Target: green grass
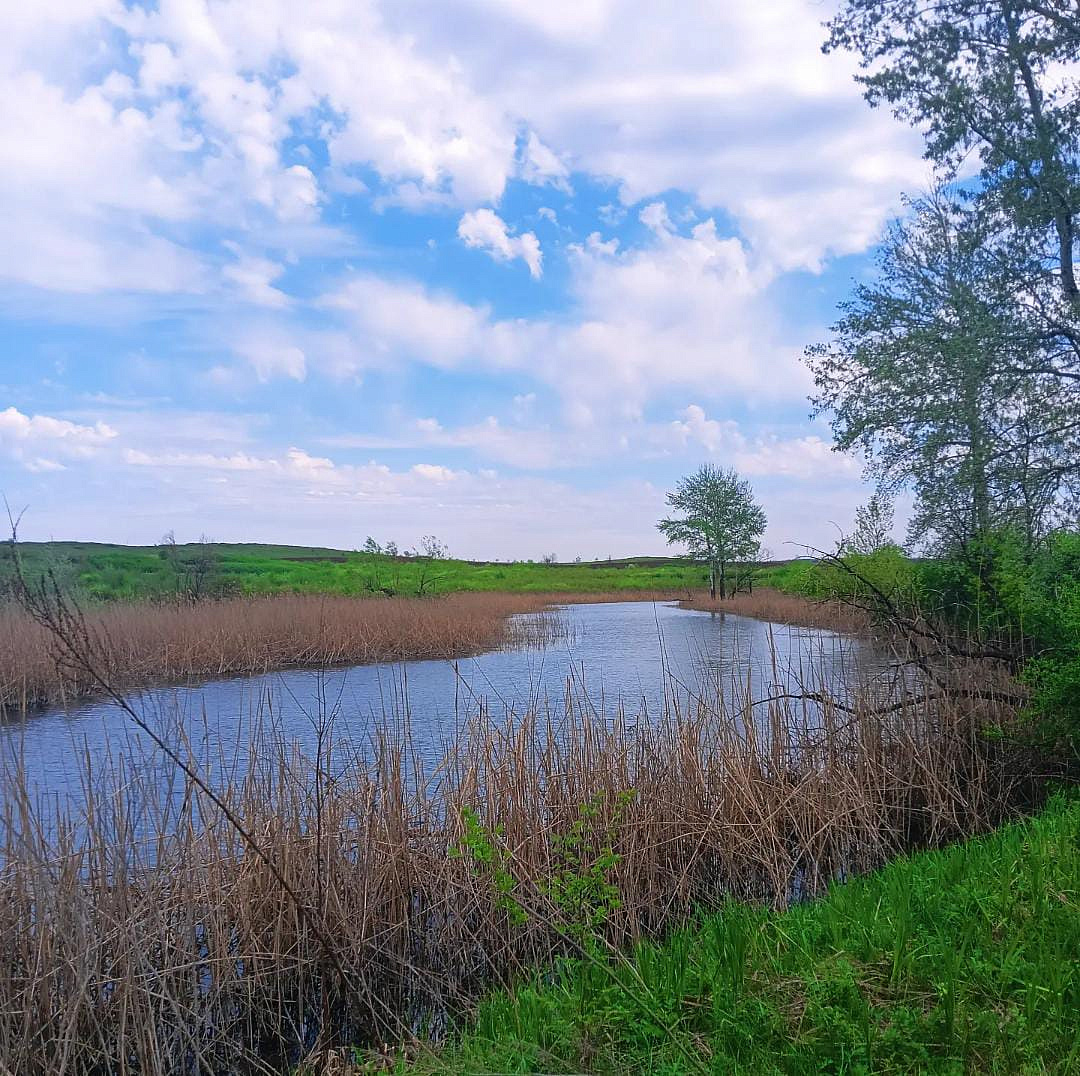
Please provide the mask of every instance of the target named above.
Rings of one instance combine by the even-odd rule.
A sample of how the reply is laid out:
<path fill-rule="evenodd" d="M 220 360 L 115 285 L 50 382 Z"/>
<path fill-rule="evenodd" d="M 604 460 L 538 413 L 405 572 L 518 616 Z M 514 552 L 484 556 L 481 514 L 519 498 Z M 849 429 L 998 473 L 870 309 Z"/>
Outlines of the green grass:
<path fill-rule="evenodd" d="M 1080 797 L 1057 796 L 1040 816 L 962 844 L 901 859 L 873 875 L 836 885 L 825 898 L 778 913 L 735 904 L 657 945 L 643 945 L 631 956 L 639 984 L 623 965 L 607 970 L 570 961 L 547 977 L 488 999 L 459 1043 L 413 1062 L 408 1071 L 468 1073 L 919 1073 L 1080 1073 Z"/>
<path fill-rule="evenodd" d="M 704 569 L 675 558 L 643 558 L 551 565 L 528 562 L 501 563 L 398 558 L 322 548 L 284 546 L 215 544 L 208 547 L 213 564 L 209 579 L 214 593 L 269 594 L 285 591 L 350 595 L 391 592 L 405 594 L 495 590 L 546 592 L 603 592 L 631 590 L 699 588 L 706 582 Z M 178 545 L 171 558 L 155 547 L 133 547 L 70 542 L 22 543 L 20 547 L 28 575 L 35 577 L 50 568 L 63 585 L 88 600 L 131 600 L 168 597 L 187 586 L 187 564 L 207 549 L 198 545 Z M 760 583 L 784 576 L 784 568 L 764 568 Z M 6 555 L 0 562 L 0 583 L 10 568 Z"/>

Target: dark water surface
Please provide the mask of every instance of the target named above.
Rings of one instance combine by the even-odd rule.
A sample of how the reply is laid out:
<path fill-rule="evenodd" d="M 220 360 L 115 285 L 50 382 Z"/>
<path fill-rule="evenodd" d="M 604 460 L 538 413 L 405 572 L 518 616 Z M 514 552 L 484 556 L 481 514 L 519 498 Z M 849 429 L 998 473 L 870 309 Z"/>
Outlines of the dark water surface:
<path fill-rule="evenodd" d="M 334 714 L 334 741 L 367 755 L 377 728 L 409 738 L 410 748 L 420 758 L 432 759 L 482 706 L 498 721 L 535 709 L 562 714 L 566 698 L 610 718 L 620 711 L 638 721 L 647 721 L 699 697 L 739 694 L 757 699 L 807 683 L 811 688 L 836 687 L 853 667 L 878 664 L 868 643 L 820 630 L 778 625 L 730 614 L 708 614 L 650 602 L 615 602 L 560 607 L 566 638 L 543 649 L 501 650 L 458 661 L 417 661 L 359 666 L 328 671 L 294 670 L 154 690 L 130 697 L 133 704 L 176 743 L 185 741 L 201 764 L 217 776 L 245 764 L 253 735 L 259 727 L 309 753 L 315 749 L 319 714 Z M 29 787 L 53 800 L 81 801 L 87 765 L 99 772 L 122 765 L 134 775 L 169 780 L 169 764 L 123 712 L 111 703 L 91 702 L 41 711 L 0 726 L 0 769 L 21 757 Z"/>

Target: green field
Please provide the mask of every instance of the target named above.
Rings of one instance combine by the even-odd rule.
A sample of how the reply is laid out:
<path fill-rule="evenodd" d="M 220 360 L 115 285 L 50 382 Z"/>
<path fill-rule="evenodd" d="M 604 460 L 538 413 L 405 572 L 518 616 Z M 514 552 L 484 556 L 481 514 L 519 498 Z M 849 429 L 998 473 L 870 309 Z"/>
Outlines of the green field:
<path fill-rule="evenodd" d="M 876 874 L 837 885 L 826 898 L 777 913 L 735 904 L 659 944 L 641 946 L 626 965 L 568 963 L 554 974 L 488 1000 L 463 1038 L 440 1053 L 415 1059 L 409 1071 L 460 1073 L 869 1073 L 1076 1073 L 1080 1066 L 1080 798 L 1058 796 L 1039 817 L 946 849 L 902 857 Z"/>
<path fill-rule="evenodd" d="M 487 562 L 390 556 L 324 548 L 246 544 L 178 545 L 170 549 L 69 542 L 19 543 L 26 574 L 34 579 L 51 570 L 61 585 L 88 600 L 128 600 L 164 598 L 197 588 L 201 595 L 242 594 L 257 595 L 281 592 L 328 593 L 344 595 L 391 594 L 407 595 L 490 590 L 549 592 L 597 592 L 699 588 L 706 583 L 705 569 L 676 558 L 645 557 L 610 561 L 552 564 L 528 562 Z M 11 573 L 10 556 L 3 557 L 0 573 Z M 777 569 L 762 569 L 766 576 Z"/>

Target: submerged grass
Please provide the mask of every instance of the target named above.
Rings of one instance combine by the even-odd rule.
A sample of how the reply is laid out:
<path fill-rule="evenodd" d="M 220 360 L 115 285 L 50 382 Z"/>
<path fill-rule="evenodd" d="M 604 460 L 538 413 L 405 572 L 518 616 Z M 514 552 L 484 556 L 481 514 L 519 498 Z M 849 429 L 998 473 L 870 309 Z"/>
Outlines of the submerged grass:
<path fill-rule="evenodd" d="M 952 703 L 904 697 L 882 709 L 879 686 L 857 682 L 835 685 L 847 708 L 782 700 L 752 707 L 753 686 L 740 678 L 728 689 L 689 698 L 650 720 L 607 716 L 569 692 L 562 705 L 516 717 L 480 710 L 438 760 L 413 757 L 404 721 L 342 770 L 330 716 L 313 712 L 321 754 L 304 760 L 272 734 L 251 746 L 244 768 L 223 779 L 215 803 L 188 777 L 163 798 L 158 770 L 96 774 L 86 811 L 77 816 L 47 813 L 18 764 L 3 772 L 0 824 L 0 1059 L 18 1076 L 151 1076 L 276 1073 L 344 1044 L 436 1040 L 482 996 L 582 950 L 576 923 L 602 951 L 625 951 L 685 926 L 703 912 L 744 900 L 775 906 L 822 893 L 833 878 L 874 869 L 905 848 L 940 845 L 998 825 L 1038 796 L 1004 748 L 979 734 L 985 724 L 1007 725 L 1009 708 L 990 699 Z M 600 1031 L 567 1038 L 559 1012 L 566 983 L 501 1002 L 520 1022 L 519 1071 L 619 1068 L 620 1051 L 679 1072 L 656 1027 L 711 1043 L 715 1025 L 737 1035 L 751 946 L 789 961 L 782 932 L 758 930 L 761 913 L 746 911 L 744 934 L 723 934 L 698 954 L 691 934 L 677 934 L 667 949 L 638 948 L 639 976 L 669 992 L 673 1005 L 650 1023 L 636 1007 L 617 1017 L 621 988 L 590 981 L 587 993 L 603 997 Z M 811 993 L 784 1011 L 801 1028 L 823 1002 Z M 258 856 L 227 822 L 222 802 L 258 844 Z M 860 957 L 869 969 L 878 959 L 868 942 Z"/>
<path fill-rule="evenodd" d="M 873 875 L 834 885 L 825 898 L 780 912 L 734 903 L 655 944 L 640 944 L 628 962 L 605 973 L 582 961 L 563 961 L 554 978 L 535 979 L 485 1001 L 470 1029 L 455 1046 L 395 1067 L 417 1073 L 684 1073 L 696 1060 L 704 1071 L 719 1073 L 828 1073 L 912 1072 L 1075 1073 L 1080 1067 L 1080 795 L 1057 796 L 1040 816 L 982 838 L 900 859 Z M 648 1005 L 641 1007 L 639 981 L 647 987 Z"/>

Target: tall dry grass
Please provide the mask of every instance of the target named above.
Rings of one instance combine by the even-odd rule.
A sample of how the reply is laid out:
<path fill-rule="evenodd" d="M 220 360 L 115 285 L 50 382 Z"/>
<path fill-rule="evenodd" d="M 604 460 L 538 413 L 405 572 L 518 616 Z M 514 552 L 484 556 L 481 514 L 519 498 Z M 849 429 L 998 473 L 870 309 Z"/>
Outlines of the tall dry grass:
<path fill-rule="evenodd" d="M 364 599 L 293 594 L 186 604 L 118 604 L 88 609 L 84 621 L 97 642 L 95 653 L 108 680 L 121 689 L 131 690 L 155 684 L 260 673 L 290 667 L 322 667 L 383 661 L 461 657 L 497 647 L 543 640 L 559 627 L 552 617 L 510 621 L 512 613 L 537 613 L 549 603 L 545 595 L 477 593 L 431 599 L 411 598 Z M 86 673 L 58 660 L 51 635 L 16 605 L 0 607 L 0 707 L 15 711 L 81 698 L 97 690 Z"/>
<path fill-rule="evenodd" d="M 584 803 L 596 802 L 583 838 L 593 850 L 610 843 L 618 858 L 610 876 L 622 902 L 605 926 L 615 945 L 659 931 L 732 896 L 778 903 L 819 892 L 831 876 L 873 868 L 901 849 L 955 839 L 998 823 L 1029 793 L 998 748 L 978 734 L 983 722 L 1007 723 L 1008 708 L 989 699 L 956 703 L 901 697 L 885 709 L 877 686 L 841 684 L 845 708 L 785 700 L 753 707 L 750 683 L 704 697 L 649 724 L 603 718 L 583 700 L 569 697 L 554 711 L 502 722 L 481 711 L 436 765 L 410 757 L 402 739 L 381 738 L 374 762 L 357 758 L 345 776 L 328 766 L 333 728 L 325 726 L 323 761 L 299 758 L 268 738 L 249 766 L 219 793 L 304 904 L 296 903 L 194 783 L 164 805 L 122 773 L 102 784 L 85 819 L 44 817 L 18 768 L 6 775 L 0 850 L 0 1059 L 18 1076 L 74 1074 L 279 1073 L 316 1048 L 437 1034 L 446 1016 L 465 1010 L 481 992 L 565 951 L 568 941 L 543 883 L 565 866 L 557 836 L 570 832 Z M 529 912 L 526 923 L 515 922 L 487 872 L 452 852 L 463 841 L 466 808 L 475 809 L 515 881 L 514 895 Z M 321 938 L 334 939 L 338 961 L 330 961 Z"/>
<path fill-rule="evenodd" d="M 837 599 L 814 600 L 768 588 L 757 588 L 752 593 L 744 591 L 723 599 L 709 597 L 708 592 L 699 592 L 678 601 L 682 608 L 715 613 L 731 613 L 779 623 L 846 633 L 866 633 L 872 628 L 872 619 L 866 611 Z"/>

